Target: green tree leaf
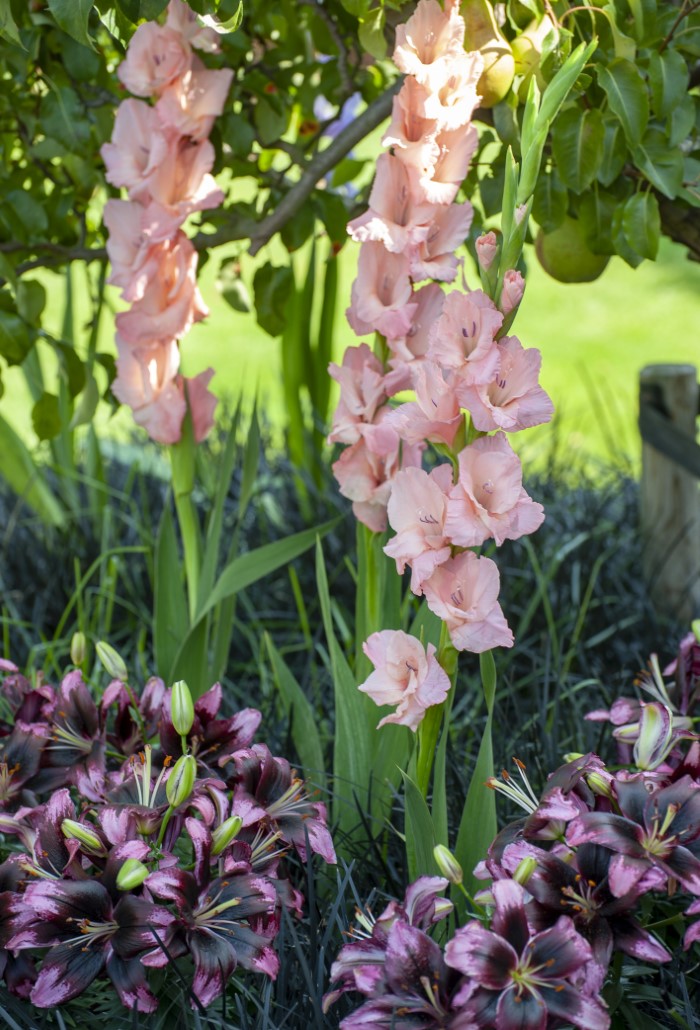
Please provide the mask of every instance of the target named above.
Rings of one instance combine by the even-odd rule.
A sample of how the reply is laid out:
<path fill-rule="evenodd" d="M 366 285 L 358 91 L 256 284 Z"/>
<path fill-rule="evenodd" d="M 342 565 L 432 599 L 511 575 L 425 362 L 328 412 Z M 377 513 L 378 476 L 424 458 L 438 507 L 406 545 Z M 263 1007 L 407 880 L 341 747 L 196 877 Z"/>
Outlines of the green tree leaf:
<path fill-rule="evenodd" d="M 620 120 L 626 137 L 631 146 L 639 144 L 644 134 L 649 118 L 649 102 L 646 84 L 640 72 L 632 62 L 624 59 L 615 59 L 607 67 L 600 65 L 597 70 L 599 83 L 607 95 L 610 108 Z"/>
<path fill-rule="evenodd" d="M 644 258 L 634 250 L 627 239 L 624 230 L 623 220 L 624 206 L 620 205 L 614 210 L 612 225 L 612 236 L 616 253 L 628 264 L 633 268 L 637 267 L 643 262 Z"/>
<path fill-rule="evenodd" d="M 42 284 L 36 280 L 20 279 L 17 284 L 16 297 L 17 310 L 21 317 L 28 323 L 37 326 L 46 303 L 46 291 Z"/>
<path fill-rule="evenodd" d="M 649 83 L 651 88 L 652 104 L 655 113 L 661 117 L 666 117 L 683 99 L 687 94 L 689 75 L 685 60 L 677 50 L 668 48 L 662 53 L 652 52 L 649 62 Z"/>
<path fill-rule="evenodd" d="M 21 364 L 31 348 L 32 344 L 32 339 L 27 325 L 19 315 L 13 312 L 0 310 L 0 355 L 11 365 Z"/>
<path fill-rule="evenodd" d="M 605 118 L 604 123 L 604 137 L 601 149 L 601 161 L 597 175 L 598 181 L 604 186 L 610 186 L 619 176 L 624 166 L 628 151 L 625 137 L 619 122 L 612 118 Z"/>
<path fill-rule="evenodd" d="M 611 255 L 616 252 L 611 233 L 611 226 L 614 212 L 620 202 L 618 197 L 604 190 L 596 189 L 587 193 L 582 197 L 578 207 L 578 218 L 584 228 L 585 238 L 588 245 L 593 253 Z"/>
<path fill-rule="evenodd" d="M 221 262 L 216 282 L 216 286 L 225 300 L 234 310 L 244 313 L 251 312 L 252 304 L 249 292 L 240 275 L 240 263 L 237 258 L 228 258 Z"/>
<path fill-rule="evenodd" d="M 661 229 L 659 209 L 656 197 L 650 192 L 635 194 L 626 201 L 622 211 L 622 228 L 627 241 L 635 252 L 645 258 L 655 260 L 657 256 Z"/>
<path fill-rule="evenodd" d="M 601 161 L 604 133 L 603 119 L 599 111 L 594 109 L 582 110 L 576 106 L 562 112 L 552 126 L 552 141 L 553 153 L 559 174 L 563 183 L 576 193 L 580 193 L 588 187 L 594 179 Z"/>
<path fill-rule="evenodd" d="M 360 43 L 369 54 L 380 60 L 386 56 L 387 44 L 384 34 L 385 14 L 383 7 L 378 7 L 361 18 L 358 36 Z"/>
<path fill-rule="evenodd" d="M 286 325 L 286 315 L 293 285 L 293 276 L 289 266 L 274 266 L 269 262 L 256 270 L 253 282 L 257 320 L 260 326 L 270 335 L 274 337 L 281 335 Z"/>
<path fill-rule="evenodd" d="M 9 42 L 24 48 L 19 34 L 19 30 L 12 13 L 10 0 L 0 0 L 0 36 Z"/>
<path fill-rule="evenodd" d="M 90 13 L 93 7 L 93 0 L 48 0 L 48 6 L 56 22 L 61 29 L 78 42 L 93 49 L 93 43 L 87 31 Z"/>
<path fill-rule="evenodd" d="M 670 199 L 675 199 L 683 184 L 683 155 L 680 150 L 670 148 L 664 134 L 657 129 L 650 129 L 641 142 L 633 151 L 633 157 L 636 165 L 659 191 Z"/>
<path fill-rule="evenodd" d="M 58 397 L 46 391 L 35 404 L 32 410 L 32 424 L 35 432 L 40 440 L 51 439 L 59 434 L 62 427 Z"/>
<path fill-rule="evenodd" d="M 558 176 L 556 168 L 539 176 L 535 189 L 532 214 L 535 220 L 545 232 L 551 232 L 563 223 L 568 209 L 568 191 Z"/>

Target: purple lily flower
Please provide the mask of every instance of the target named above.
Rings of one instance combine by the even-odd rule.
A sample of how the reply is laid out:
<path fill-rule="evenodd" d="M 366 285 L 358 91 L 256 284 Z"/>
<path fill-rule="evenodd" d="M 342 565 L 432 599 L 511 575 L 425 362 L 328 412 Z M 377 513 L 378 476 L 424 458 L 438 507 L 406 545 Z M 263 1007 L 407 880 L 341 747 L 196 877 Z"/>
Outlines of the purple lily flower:
<path fill-rule="evenodd" d="M 20 673 L 12 663 L 8 663 L 10 675 L 5 676 L 0 687 L 0 698 L 3 702 L 0 708 L 0 738 L 10 734 L 14 725 L 19 721 L 30 724 L 44 722 L 50 719 L 55 703 L 55 692 L 53 687 L 40 681 L 33 687 L 28 679 Z M 4 714 L 11 715 L 9 720 L 4 718 Z"/>
<path fill-rule="evenodd" d="M 249 746 L 261 720 L 261 712 L 251 708 L 244 709 L 227 719 L 217 718 L 222 700 L 222 687 L 216 682 L 209 690 L 194 702 L 194 722 L 187 736 L 188 746 L 200 765 L 214 774 L 239 751 Z M 159 729 L 161 748 L 164 754 L 178 756 L 181 752 L 182 744 L 180 736 L 172 726 L 170 706 L 171 690 L 163 698 Z"/>
<path fill-rule="evenodd" d="M 678 657 L 663 670 L 664 676 L 675 675 L 675 681 L 672 693 L 677 702 L 679 710 L 685 713 L 692 709 L 700 695 L 700 643 L 692 630 L 680 641 Z"/>
<path fill-rule="evenodd" d="M 8 949 L 7 944 L 13 933 L 13 919 L 16 914 L 19 896 L 18 892 L 25 873 L 20 864 L 21 858 L 16 853 L 0 865 L 0 979 L 4 979 L 10 992 L 22 998 L 28 998 L 32 987 L 36 979 L 36 972 L 34 960 L 24 952 L 14 952 Z"/>
<path fill-rule="evenodd" d="M 103 972 L 107 973 L 125 1006 L 144 1012 L 153 1012 L 158 1001 L 148 988 L 140 956 L 154 945 L 152 926 L 162 930 L 170 925 L 174 917 L 160 906 L 126 895 L 114 905 L 105 887 L 94 879 L 79 881 L 44 881 L 27 886 L 20 911 L 15 918 L 13 934 L 7 942 L 7 949 L 50 948 L 30 995 L 33 1004 L 41 1008 L 53 1007 L 79 995 Z"/>
<path fill-rule="evenodd" d="M 141 726 L 132 715 L 132 699 L 124 684 L 119 680 L 113 680 L 104 691 L 100 707 L 103 720 L 106 721 L 108 709 L 116 703 L 116 711 L 113 722 L 113 730 L 107 736 L 109 743 L 123 754 L 129 756 L 138 752 L 156 735 L 166 689 L 163 680 L 157 677 L 151 677 L 146 684 L 141 695 L 137 700 L 139 713 L 145 729 L 146 738 L 144 741 Z"/>
<path fill-rule="evenodd" d="M 83 680 L 80 670 L 75 670 L 65 676 L 59 689 L 51 724 L 52 741 L 46 746 L 42 768 L 33 782 L 33 790 L 47 792 L 75 782 L 75 770 L 78 766 L 88 768 L 94 765 L 104 770 L 105 735 L 96 704 Z"/>
<path fill-rule="evenodd" d="M 670 953 L 638 922 L 633 913 L 642 894 L 657 885 L 653 875 L 650 883 L 643 879 L 623 897 L 615 897 L 609 888 L 608 875 L 612 852 L 596 844 L 582 844 L 573 855 L 568 850 L 561 855 L 515 844 L 505 852 L 504 866 L 513 872 L 523 857 L 535 858 L 536 868 L 524 885 L 533 900 L 526 905 L 527 917 L 536 930 L 543 930 L 552 925 L 563 914 L 571 918 L 577 931 L 591 945 L 594 959 L 601 972 L 601 983 L 613 951 L 620 951 L 644 961 L 665 962 L 671 958 Z"/>
<path fill-rule="evenodd" d="M 192 991 L 205 1007 L 222 993 L 227 981 L 238 965 L 265 973 L 275 979 L 280 961 L 269 943 L 277 933 L 276 892 L 273 885 L 264 878 L 244 875 L 227 878 L 218 877 L 202 887 L 193 873 L 175 868 L 150 874 L 145 884 L 155 897 L 174 902 L 179 912 L 179 917 L 169 928 L 163 943 L 172 958 L 190 953 L 195 967 Z M 144 966 L 164 967 L 169 961 L 164 949 L 158 947 L 143 957 Z"/>
<path fill-rule="evenodd" d="M 700 787 L 689 777 L 684 777 L 670 785 L 659 789 L 641 779 L 618 781 L 616 787 L 620 813 L 594 812 L 583 815 L 569 827 L 568 842 L 573 847 L 587 842 L 600 844 L 614 852 L 609 867 L 609 883 L 612 894 L 619 898 L 629 893 L 648 871 L 658 870 L 664 878 L 676 879 L 691 893 L 700 894 L 700 859 L 696 856 L 700 849 Z"/>
<path fill-rule="evenodd" d="M 283 841 L 293 845 L 303 861 L 307 856 L 307 840 L 312 851 L 322 856 L 327 863 L 336 863 L 336 856 L 331 837 L 326 824 L 326 809 L 324 803 L 311 801 L 307 796 L 304 782 L 293 775 L 289 763 L 272 755 L 266 745 L 255 745 L 251 748 L 240 752 L 234 757 L 236 785 L 234 789 L 233 812 L 242 816 L 244 827 L 259 823 L 262 829 L 278 833 Z"/>
<path fill-rule="evenodd" d="M 43 752 L 49 738 L 49 728 L 17 722 L 9 736 L 3 738 L 3 745 L 0 751 L 0 810 L 10 810 L 23 801 L 27 803 L 37 802 L 32 788 L 41 764 Z"/>
<path fill-rule="evenodd" d="M 526 918 L 523 888 L 514 881 L 500 880 L 493 885 L 496 907 L 490 931 L 474 920 L 458 931 L 446 947 L 445 962 L 465 976 L 467 981 L 454 999 L 453 1006 L 472 1022 L 464 1025 L 479 1028 L 494 1027 L 498 1030 L 546 1030 L 550 1016 L 589 1030 L 607 1030 L 611 1021 L 600 999 L 587 996 L 585 985 L 586 970 L 592 959 L 591 947 L 576 931 L 570 918 L 561 915 L 553 927 L 532 935 Z"/>

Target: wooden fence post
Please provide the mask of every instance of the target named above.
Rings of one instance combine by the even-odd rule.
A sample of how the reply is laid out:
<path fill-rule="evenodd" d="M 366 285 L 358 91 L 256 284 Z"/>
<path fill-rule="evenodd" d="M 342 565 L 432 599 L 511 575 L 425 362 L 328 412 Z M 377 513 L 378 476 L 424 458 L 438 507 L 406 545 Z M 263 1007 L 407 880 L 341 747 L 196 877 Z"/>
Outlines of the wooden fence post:
<path fill-rule="evenodd" d="M 691 365 L 654 364 L 644 367 L 640 374 L 640 428 L 643 434 L 640 515 L 643 545 L 643 573 L 656 607 L 688 623 L 700 614 L 700 481 L 695 474 L 653 445 L 647 437 L 653 436 L 653 421 L 661 416 L 667 427 L 676 429 L 677 458 L 695 450 L 698 410 L 697 369 Z M 645 432 L 645 412 L 651 417 L 652 431 Z M 686 450 L 678 433 L 687 438 Z"/>

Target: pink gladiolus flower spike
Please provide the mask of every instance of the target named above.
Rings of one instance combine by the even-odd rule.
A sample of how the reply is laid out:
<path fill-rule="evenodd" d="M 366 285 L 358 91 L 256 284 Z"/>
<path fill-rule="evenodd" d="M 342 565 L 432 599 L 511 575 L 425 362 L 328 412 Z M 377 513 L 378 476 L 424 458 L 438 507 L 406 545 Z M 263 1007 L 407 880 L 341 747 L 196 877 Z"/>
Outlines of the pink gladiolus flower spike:
<path fill-rule="evenodd" d="M 478 557 L 471 551 L 466 551 L 440 565 L 428 580 L 423 583 L 423 591 L 429 608 L 446 623 L 455 649 L 481 653 L 497 646 L 513 646 L 513 636 L 498 602 L 500 579 L 497 567 L 493 561 L 484 557 Z"/>
<path fill-rule="evenodd" d="M 444 701 L 450 688 L 450 681 L 447 674 L 437 662 L 434 645 L 430 644 L 426 650 L 418 640 L 401 631 L 386 630 L 372 634 L 363 645 L 363 650 L 376 669 L 358 689 L 367 694 L 379 705 L 397 705 L 395 712 L 381 719 L 376 728 L 392 723 L 408 726 L 415 733 L 427 708 Z"/>
<path fill-rule="evenodd" d="M 386 554 L 396 560 L 397 570 L 402 575 L 407 563 L 412 568 L 411 589 L 416 594 L 422 594 L 422 583 L 432 575 L 434 570 L 451 556 L 451 546 L 444 528 L 447 505 L 447 493 L 452 484 L 452 473 L 450 464 L 444 464 L 437 467 L 429 474 L 419 468 L 408 468 L 398 473 L 394 478 L 388 505 L 388 521 L 396 533 L 384 549 Z"/>

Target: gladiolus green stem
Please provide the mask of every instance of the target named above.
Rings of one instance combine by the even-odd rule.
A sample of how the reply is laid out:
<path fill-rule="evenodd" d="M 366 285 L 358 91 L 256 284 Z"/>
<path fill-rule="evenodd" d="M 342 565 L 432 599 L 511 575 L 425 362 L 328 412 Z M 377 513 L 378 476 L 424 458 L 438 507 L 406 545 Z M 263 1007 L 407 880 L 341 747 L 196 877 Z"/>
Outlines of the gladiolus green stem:
<path fill-rule="evenodd" d="M 427 798 L 430 779 L 446 702 L 431 707 L 427 711 L 418 729 L 418 753 L 416 782 L 424 798 Z M 437 655 L 438 662 L 450 678 L 451 685 L 450 694 L 454 689 L 457 671 L 458 653 L 451 642 L 446 624 L 442 623 L 441 634 Z"/>
<path fill-rule="evenodd" d="M 193 434 L 191 418 L 189 412 L 183 421 L 181 441 L 170 447 L 173 489 L 177 515 L 183 544 L 185 571 L 186 576 L 190 621 L 194 622 L 196 614 L 201 563 L 199 523 L 192 497 L 195 481 L 196 445 Z"/>

